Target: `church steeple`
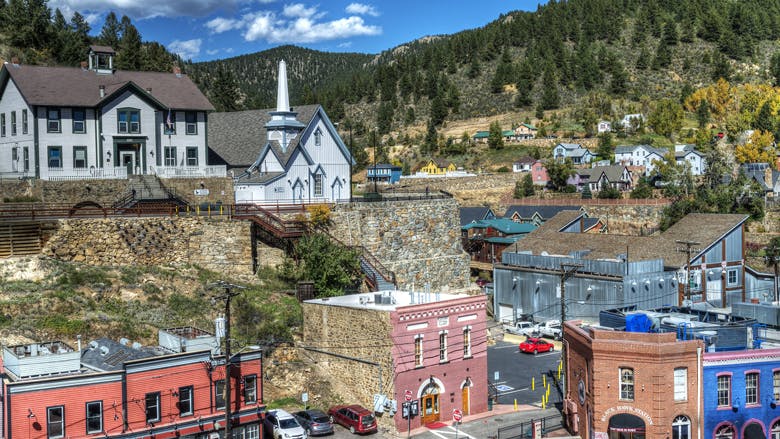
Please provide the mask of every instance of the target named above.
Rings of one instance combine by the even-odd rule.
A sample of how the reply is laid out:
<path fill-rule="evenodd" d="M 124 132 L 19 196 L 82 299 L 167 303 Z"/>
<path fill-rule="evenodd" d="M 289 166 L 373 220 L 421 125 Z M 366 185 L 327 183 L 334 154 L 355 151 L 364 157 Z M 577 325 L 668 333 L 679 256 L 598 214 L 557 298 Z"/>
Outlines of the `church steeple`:
<path fill-rule="evenodd" d="M 287 81 L 286 64 L 282 59 L 279 64 L 277 96 L 277 106 L 276 111 L 271 112 L 271 120 L 265 126 L 268 132 L 268 141 L 278 141 L 282 149 L 282 153 L 286 151 L 290 142 L 298 136 L 300 132 L 305 126 L 300 122 L 296 118 L 297 113 L 293 112 L 289 104 L 289 97 Z"/>

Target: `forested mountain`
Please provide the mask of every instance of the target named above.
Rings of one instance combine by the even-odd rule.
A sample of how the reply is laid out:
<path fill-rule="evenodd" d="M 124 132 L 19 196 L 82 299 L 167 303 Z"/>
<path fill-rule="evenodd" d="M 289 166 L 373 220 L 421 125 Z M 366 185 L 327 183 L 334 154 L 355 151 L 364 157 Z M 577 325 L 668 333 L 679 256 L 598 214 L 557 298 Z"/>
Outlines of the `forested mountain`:
<path fill-rule="evenodd" d="M 780 32 L 780 0 L 572 0 L 550 2 L 531 12 L 516 11 L 502 16 L 482 28 L 418 40 L 381 53 L 370 61 L 360 55 L 327 54 L 286 47 L 230 59 L 193 65 L 193 72 L 207 90 L 214 83 L 204 75 L 212 75 L 217 66 L 224 66 L 247 98 L 242 104 L 253 107 L 272 107 L 275 88 L 269 85 L 256 90 L 261 78 L 272 81 L 278 58 L 285 57 L 291 79 L 292 101 L 298 104 L 323 103 L 335 120 L 344 118 L 360 132 L 376 127 L 381 134 L 412 124 L 427 124 L 437 127 L 447 120 L 494 114 L 521 109 L 540 112 L 565 107 L 572 108 L 587 131 L 600 118 L 615 120 L 616 112 L 647 111 L 648 103 L 664 97 L 678 99 L 722 77 L 733 82 L 773 82 L 780 62 L 770 63 Z"/>

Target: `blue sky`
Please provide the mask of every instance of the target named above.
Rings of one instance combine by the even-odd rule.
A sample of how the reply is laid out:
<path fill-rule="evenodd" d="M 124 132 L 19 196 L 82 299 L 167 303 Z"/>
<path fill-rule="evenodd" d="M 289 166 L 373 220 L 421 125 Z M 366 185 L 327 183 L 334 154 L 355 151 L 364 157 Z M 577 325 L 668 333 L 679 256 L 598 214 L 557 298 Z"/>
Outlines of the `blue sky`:
<path fill-rule="evenodd" d="M 75 10 L 88 18 L 94 35 L 100 33 L 106 14 L 113 9 L 119 19 L 124 15 L 130 17 L 145 41 L 157 41 L 165 45 L 168 49 L 196 62 L 226 58 L 260 51 L 286 44 L 291 44 L 322 51 L 376 53 L 427 35 L 447 34 L 482 26 L 496 19 L 500 14 L 515 10 L 536 10 L 539 1 L 527 0 L 378 0 L 372 1 L 352 0 L 158 0 L 154 1 L 122 0 L 49 0 L 51 9 L 59 8 L 68 18 Z"/>

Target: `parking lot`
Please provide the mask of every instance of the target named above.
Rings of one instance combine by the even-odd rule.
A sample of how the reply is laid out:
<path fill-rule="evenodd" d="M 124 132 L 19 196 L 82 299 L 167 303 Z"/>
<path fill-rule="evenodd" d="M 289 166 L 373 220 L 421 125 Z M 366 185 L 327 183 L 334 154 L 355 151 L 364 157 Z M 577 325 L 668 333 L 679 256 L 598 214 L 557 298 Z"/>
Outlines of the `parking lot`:
<path fill-rule="evenodd" d="M 499 393 L 498 402 L 502 404 L 513 404 L 516 400 L 518 404 L 531 404 L 541 406 L 540 402 L 544 393 L 544 383 L 552 377 L 547 372 L 557 376 L 558 366 L 560 362 L 561 342 L 555 342 L 555 350 L 548 353 L 541 353 L 536 355 L 519 352 L 518 345 L 525 337 L 506 335 L 503 340 L 488 348 L 488 379 L 496 386 Z M 549 396 L 549 403 L 553 404 L 561 400 L 560 396 L 553 386 Z M 496 371 L 499 375 L 496 380 Z"/>

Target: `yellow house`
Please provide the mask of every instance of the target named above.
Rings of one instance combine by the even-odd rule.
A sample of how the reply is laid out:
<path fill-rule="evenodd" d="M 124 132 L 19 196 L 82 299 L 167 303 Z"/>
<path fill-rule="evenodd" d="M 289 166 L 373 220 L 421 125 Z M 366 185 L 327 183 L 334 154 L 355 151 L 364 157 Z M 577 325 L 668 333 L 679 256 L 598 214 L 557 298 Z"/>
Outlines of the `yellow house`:
<path fill-rule="evenodd" d="M 449 162 L 444 160 L 434 159 L 429 160 L 417 169 L 417 172 L 424 173 L 431 175 L 439 175 L 455 171 L 456 169 L 455 165 L 451 162 Z"/>

